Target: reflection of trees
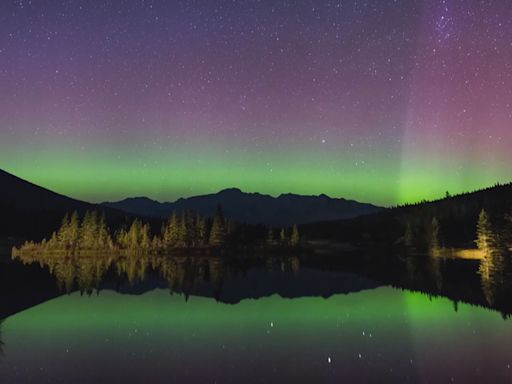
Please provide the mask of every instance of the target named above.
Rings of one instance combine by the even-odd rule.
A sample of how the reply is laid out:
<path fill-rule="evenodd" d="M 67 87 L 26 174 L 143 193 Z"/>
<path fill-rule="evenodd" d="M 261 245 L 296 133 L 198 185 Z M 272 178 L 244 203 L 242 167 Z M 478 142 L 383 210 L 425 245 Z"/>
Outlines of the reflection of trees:
<path fill-rule="evenodd" d="M 299 257 L 291 257 L 289 263 L 290 261 L 291 271 L 292 271 L 294 276 L 296 276 L 299 274 L 300 268 L 300 261 Z"/>
<path fill-rule="evenodd" d="M 2 340 L 2 331 L 3 321 L 5 320 L 0 320 L 0 361 L 3 358 L 4 354 L 4 344 Z"/>
<path fill-rule="evenodd" d="M 438 292 L 443 288 L 443 277 L 441 268 L 441 264 L 443 259 L 441 241 L 441 230 L 440 223 L 435 215 L 430 219 L 426 220 L 420 225 L 413 226 L 408 219 L 405 223 L 405 232 L 403 238 L 403 243 L 408 251 L 413 250 L 415 244 L 421 244 L 427 252 L 427 259 L 420 258 L 416 255 L 407 253 L 404 259 L 406 276 L 409 282 L 414 282 L 422 275 L 429 278 L 432 287 Z M 422 227 L 422 233 L 415 236 L 414 227 Z M 422 239 L 417 242 L 415 237 Z M 417 267 L 421 261 L 421 268 Z"/>
<path fill-rule="evenodd" d="M 277 256 L 273 257 L 270 257 L 265 260 L 265 264 L 266 268 L 270 271 L 278 269 L 282 272 L 292 272 L 295 276 L 299 273 L 301 266 L 300 258 L 297 256 L 288 256 L 282 257 Z"/>
<path fill-rule="evenodd" d="M 429 230 L 429 234 L 428 245 L 430 253 L 436 255 L 434 256 L 438 256 L 440 252 L 440 227 L 439 222 L 435 216 L 434 216 L 430 224 Z"/>
<path fill-rule="evenodd" d="M 187 299 L 199 281 L 208 282 L 213 287 L 214 297 L 218 299 L 220 296 L 226 272 L 224 259 L 212 257 L 174 257 L 156 256 L 151 259 L 153 267 L 167 283 L 171 292 L 182 292 Z"/>
<path fill-rule="evenodd" d="M 437 252 L 431 252 L 430 256 L 428 260 L 429 273 L 432 280 L 434 286 L 438 292 L 442 290 L 443 286 L 443 275 L 441 269 L 442 256 Z"/>
<path fill-rule="evenodd" d="M 108 269 L 110 265 L 109 261 L 102 258 L 92 257 L 88 257 L 84 258 L 74 258 L 67 262 L 59 262 L 57 265 L 58 270 L 62 272 L 61 286 L 64 286 L 66 291 L 71 292 L 76 284 L 81 293 L 92 294 L 93 290 L 98 288 L 104 274 Z"/>
<path fill-rule="evenodd" d="M 404 239 L 404 245 L 408 248 L 412 248 L 414 244 L 414 234 L 411 223 L 408 220 L 405 225 L 405 232 L 403 237 Z"/>
<path fill-rule="evenodd" d="M 146 254 L 138 252 L 127 252 L 122 255 L 118 253 L 92 252 L 81 252 L 76 254 L 34 253 L 20 254 L 16 256 L 25 264 L 37 263 L 46 268 L 55 278 L 60 290 L 69 293 L 76 289 L 83 293 L 90 295 L 95 291 L 99 292 L 102 281 L 108 274 L 119 283 L 128 282 L 131 286 L 143 282 L 147 277 L 156 275 L 166 281 L 171 293 L 177 292 L 184 294 L 186 298 L 197 289 L 203 289 L 209 285 L 214 298 L 220 300 L 225 280 L 229 276 L 246 271 L 249 266 L 255 264 L 262 265 L 263 259 L 259 258 L 245 260 L 241 258 L 231 259 L 223 257 L 205 256 L 176 256 Z M 280 269 L 295 276 L 299 273 L 301 265 L 299 257 L 286 256 L 266 258 L 264 265 L 270 269 Z"/>
<path fill-rule="evenodd" d="M 177 281 L 178 269 L 176 258 L 168 258 L 167 260 L 164 258 L 155 258 L 153 261 L 154 268 L 158 270 L 162 278 L 167 281 L 170 291 L 172 292 L 176 289 L 173 285 Z"/>
<path fill-rule="evenodd" d="M 482 288 L 484 295 L 488 303 L 492 304 L 494 300 L 494 292 L 492 281 L 492 277 L 491 273 L 492 265 L 490 258 L 484 257 L 480 263 L 478 272 L 480 276 L 481 280 Z"/>
<path fill-rule="evenodd" d="M 143 281 L 150 263 L 150 259 L 148 255 L 134 254 L 128 254 L 126 257 L 118 258 L 115 264 L 117 271 L 118 275 L 126 274 L 129 283 L 134 284 L 139 281 Z"/>
<path fill-rule="evenodd" d="M 108 271 L 113 259 L 104 253 L 86 252 L 79 255 L 57 255 L 50 253 L 43 253 L 35 255 L 26 255 L 18 256 L 26 265 L 37 261 L 42 267 L 46 266 L 51 274 L 55 276 L 59 289 L 68 293 L 72 292 L 76 287 L 83 293 L 92 294 L 93 291 L 99 287 L 104 275 Z"/>
<path fill-rule="evenodd" d="M 486 299 L 489 304 L 493 304 L 497 291 L 498 291 L 504 288 L 504 277 L 505 263 L 504 256 L 499 249 L 494 249 L 492 250 L 488 250 L 480 262 L 478 273 L 479 273 L 482 285 L 482 289 Z"/>
<path fill-rule="evenodd" d="M 212 286 L 214 294 L 215 299 L 219 299 L 221 295 L 222 289 L 223 284 L 225 276 L 225 265 L 221 259 L 210 259 L 208 265 L 210 282 Z"/>
<path fill-rule="evenodd" d="M 76 271 L 76 263 L 71 260 L 73 259 L 66 260 L 64 259 L 60 260 L 56 259 L 54 263 L 53 260 L 49 260 L 48 266 L 51 273 L 56 277 L 59 288 L 60 289 L 68 293 L 72 291 L 74 286 L 74 282 L 77 274 Z"/>
<path fill-rule="evenodd" d="M 406 275 L 409 282 L 414 282 L 416 279 L 416 275 L 418 270 L 417 259 L 418 258 L 408 255 L 405 258 L 405 265 Z"/>
<path fill-rule="evenodd" d="M 443 278 L 441 270 L 441 258 L 442 260 L 440 241 L 440 226 L 438 221 L 436 217 L 434 216 L 430 224 L 428 244 L 429 248 L 429 271 L 435 286 L 438 291 L 442 290 L 443 282 Z"/>

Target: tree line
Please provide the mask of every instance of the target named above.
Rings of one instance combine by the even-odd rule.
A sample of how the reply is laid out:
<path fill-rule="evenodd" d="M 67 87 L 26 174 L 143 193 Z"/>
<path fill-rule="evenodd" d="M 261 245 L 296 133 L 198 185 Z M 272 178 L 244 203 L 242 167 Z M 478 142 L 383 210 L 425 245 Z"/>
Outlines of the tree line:
<path fill-rule="evenodd" d="M 496 292 L 502 291 L 507 279 L 506 274 L 510 269 L 512 245 L 512 214 L 498 215 L 491 216 L 486 209 L 481 209 L 474 226 L 474 245 L 480 252 L 478 273 L 480 278 L 484 295 L 489 305 L 494 303 Z M 431 257 L 433 269 L 438 269 L 439 258 L 445 245 L 445 237 L 439 220 L 435 216 L 421 227 L 423 231 L 419 232 L 409 223 L 406 224 L 403 240 L 404 245 L 408 247 L 422 246 L 427 248 Z"/>
<path fill-rule="evenodd" d="M 44 239 L 39 243 L 29 241 L 23 244 L 20 249 L 14 249 L 14 252 L 33 251 L 53 251 L 71 253 L 86 251 L 125 251 L 155 253 L 163 253 L 176 250 L 205 249 L 221 249 L 229 247 L 245 246 L 253 228 L 238 224 L 224 216 L 220 205 L 212 218 L 202 216 L 193 212 L 172 213 L 170 217 L 162 223 L 159 233 L 153 233 L 151 225 L 138 218 L 134 219 L 130 225 L 126 225 L 112 232 L 107 225 L 105 215 L 96 211 L 87 211 L 81 218 L 76 211 L 71 214 L 66 214 L 59 229 L 53 233 L 49 239 Z M 278 234 L 274 228 L 266 228 L 266 238 L 263 234 L 257 242 L 264 247 L 297 247 L 300 243 L 300 237 L 298 229 L 295 224 L 291 229 L 281 228 Z"/>
<path fill-rule="evenodd" d="M 493 221 L 490 215 L 485 209 L 481 209 L 475 222 L 473 222 L 473 241 L 477 248 L 485 252 L 489 252 L 492 250 L 499 250 L 505 252 L 512 250 L 512 213 L 496 217 Z M 455 229 L 448 224 L 443 223 L 435 216 L 434 216 L 430 219 L 426 217 L 414 220 L 406 220 L 405 224 L 404 235 L 399 241 L 408 247 L 417 247 L 430 249 L 443 247 L 451 242 L 449 234 Z"/>

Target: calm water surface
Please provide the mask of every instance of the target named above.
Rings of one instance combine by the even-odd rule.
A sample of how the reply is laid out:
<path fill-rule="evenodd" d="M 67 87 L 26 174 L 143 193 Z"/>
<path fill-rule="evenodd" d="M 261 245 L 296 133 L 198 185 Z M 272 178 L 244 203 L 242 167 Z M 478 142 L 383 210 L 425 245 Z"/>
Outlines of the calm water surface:
<path fill-rule="evenodd" d="M 56 273 L 57 265 L 44 268 L 14 264 L 2 267 L 12 269 L 9 279 L 24 270 L 48 291 L 32 295 L 35 302 L 19 297 L 28 303 L 3 320 L 1 327 L 2 356 L 0 360 L 0 382 L 5 383 L 112 383 L 208 382 L 229 383 L 254 382 L 433 382 L 512 382 L 512 322 L 493 308 L 468 304 L 443 297 L 390 286 L 371 278 L 347 270 L 327 271 L 290 260 L 233 268 L 218 260 L 190 261 L 184 257 L 173 264 L 166 275 L 154 260 L 141 267 L 76 263 L 67 269 L 68 274 Z M 56 279 L 67 293 L 51 289 Z"/>

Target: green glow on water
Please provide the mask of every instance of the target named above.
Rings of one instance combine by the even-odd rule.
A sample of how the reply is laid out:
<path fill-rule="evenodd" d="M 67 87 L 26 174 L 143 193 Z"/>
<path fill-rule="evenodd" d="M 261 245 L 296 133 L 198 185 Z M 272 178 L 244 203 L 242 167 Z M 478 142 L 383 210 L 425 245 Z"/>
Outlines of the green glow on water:
<path fill-rule="evenodd" d="M 102 291 L 99 296 L 81 297 L 77 294 L 60 297 L 8 318 L 3 325 L 4 361 L 0 368 L 0 374 L 10 376 L 14 366 L 25 366 L 26 372 L 36 372 L 42 365 L 50 376 L 60 374 L 72 379 L 77 375 L 88 375 L 80 369 L 70 372 L 65 367 L 94 364 L 104 374 L 127 364 L 123 376 L 133 374 L 135 367 L 161 369 L 174 373 L 176 377 L 183 378 L 187 369 L 199 371 L 191 375 L 197 379 L 213 376 L 233 379 L 243 372 L 259 369 L 261 375 L 269 375 L 276 366 L 283 375 L 309 375 L 319 372 L 333 378 L 341 372 L 370 379 L 390 366 L 395 367 L 394 375 L 388 372 L 390 378 L 413 377 L 423 370 L 429 370 L 435 379 L 449 379 L 446 361 L 452 361 L 452 368 L 458 378 L 471 377 L 469 367 L 479 367 L 480 373 L 506 379 L 512 373 L 507 369 L 512 353 L 512 323 L 503 320 L 498 313 L 462 304 L 456 313 L 449 299 L 430 298 L 421 294 L 387 288 L 381 288 L 347 295 L 338 295 L 328 298 L 306 298 L 284 299 L 276 295 L 256 300 L 247 299 L 235 305 L 219 303 L 210 298 L 192 297 L 186 303 L 184 297 L 159 290 L 136 296 L 122 295 L 109 291 Z M 338 371 L 328 370 L 337 366 Z"/>

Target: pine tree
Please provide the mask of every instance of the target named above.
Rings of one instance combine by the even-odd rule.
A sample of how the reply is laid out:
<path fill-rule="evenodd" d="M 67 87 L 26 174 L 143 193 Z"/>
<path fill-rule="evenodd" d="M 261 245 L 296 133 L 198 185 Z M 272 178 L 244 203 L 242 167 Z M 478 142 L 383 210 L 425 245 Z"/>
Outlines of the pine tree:
<path fill-rule="evenodd" d="M 414 233 L 411 225 L 410 222 L 407 222 L 405 231 L 404 236 L 404 245 L 407 247 L 412 247 L 414 244 Z"/>
<path fill-rule="evenodd" d="M 158 236 L 154 235 L 151 244 L 151 251 L 155 253 L 159 252 L 162 246 L 161 244 L 161 240 Z"/>
<path fill-rule="evenodd" d="M 477 226 L 477 236 L 476 243 L 479 249 L 487 253 L 491 251 L 495 247 L 496 237 L 493 232 L 491 223 L 488 215 L 484 209 L 482 209 L 479 215 Z"/>
<path fill-rule="evenodd" d="M 70 248 L 74 250 L 78 246 L 80 235 L 80 222 L 79 217 L 77 211 L 74 211 L 71 216 L 70 218 L 69 225 L 69 234 Z"/>
<path fill-rule="evenodd" d="M 136 218 L 132 223 L 129 230 L 128 229 L 127 237 L 128 249 L 131 250 L 136 250 L 140 248 L 141 240 L 142 225 L 140 221 Z"/>
<path fill-rule="evenodd" d="M 206 224 L 204 219 L 198 215 L 197 215 L 195 223 L 196 223 L 196 227 L 197 245 L 201 246 L 205 245 L 207 237 L 206 230 Z"/>
<path fill-rule="evenodd" d="M 181 248 L 185 248 L 188 246 L 189 240 L 187 224 L 187 217 L 186 213 L 182 213 L 178 218 L 177 229 L 177 236 L 176 247 Z"/>
<path fill-rule="evenodd" d="M 111 249 L 112 247 L 112 240 L 108 229 L 106 224 L 106 220 L 104 212 L 103 212 L 99 219 L 97 229 L 97 248 L 102 250 L 107 249 Z"/>
<path fill-rule="evenodd" d="M 437 252 L 439 249 L 440 245 L 439 236 L 440 230 L 440 226 L 438 221 L 435 215 L 432 219 L 430 227 L 429 250 Z"/>
<path fill-rule="evenodd" d="M 92 240 L 90 237 L 91 219 L 90 212 L 86 211 L 80 225 L 79 234 L 79 243 L 78 248 L 81 249 L 87 249 L 90 245 Z"/>
<path fill-rule="evenodd" d="M 287 244 L 288 242 L 287 235 L 286 237 L 286 232 L 284 228 L 282 228 L 280 232 L 280 240 L 281 244 Z"/>
<path fill-rule="evenodd" d="M 512 213 L 510 213 L 505 216 L 505 221 L 501 235 L 501 236 L 503 240 L 505 249 L 512 250 Z"/>
<path fill-rule="evenodd" d="M 146 252 L 150 250 L 152 244 L 149 224 L 146 223 L 141 227 L 140 232 L 140 247 Z"/>
<path fill-rule="evenodd" d="M 163 244 L 166 249 L 168 249 L 176 247 L 179 239 L 179 226 L 180 224 L 176 212 L 173 212 L 168 222 L 163 235 Z"/>
<path fill-rule="evenodd" d="M 226 228 L 226 232 L 227 236 L 228 236 L 232 235 L 235 230 L 235 225 L 234 221 L 230 219 L 226 219 L 225 222 Z"/>
<path fill-rule="evenodd" d="M 128 243 L 128 238 L 126 229 L 124 227 L 119 230 L 118 231 L 116 235 L 116 242 L 120 249 L 127 249 L 129 244 Z"/>
<path fill-rule="evenodd" d="M 504 256 L 500 247 L 497 234 L 493 231 L 493 227 L 488 215 L 483 208 L 479 216 L 477 226 L 477 236 L 476 243 L 479 249 L 483 251 L 484 255 L 482 260 L 480 261 L 479 272 L 481 278 L 482 286 L 487 301 L 491 304 L 493 303 L 495 294 L 502 286 L 504 282 L 504 277 L 505 263 Z"/>
<path fill-rule="evenodd" d="M 162 246 L 166 248 L 170 248 L 171 239 L 170 228 L 172 219 L 172 215 L 167 221 L 162 224 L 161 231 Z"/>
<path fill-rule="evenodd" d="M 300 237 L 297 225 L 294 225 L 292 229 L 292 233 L 291 235 L 290 242 L 291 246 L 298 246 L 300 242 Z"/>
<path fill-rule="evenodd" d="M 210 233 L 209 244 L 213 246 L 219 247 L 224 245 L 226 240 L 226 225 L 221 206 L 219 205 L 213 220 L 212 227 Z"/>
<path fill-rule="evenodd" d="M 266 241 L 267 245 L 273 245 L 274 243 L 274 232 L 272 228 L 270 226 L 268 229 Z"/>
<path fill-rule="evenodd" d="M 59 248 L 59 241 L 57 236 L 57 232 L 53 232 L 50 239 L 47 244 L 47 249 L 52 251 L 54 250 L 58 250 Z M 25 245 L 24 246 L 25 248 Z"/>
<path fill-rule="evenodd" d="M 68 213 L 66 213 L 62 221 L 61 226 L 57 232 L 56 237 L 56 241 L 55 248 L 58 249 L 63 249 L 65 250 L 69 248 L 69 242 L 70 238 L 69 237 L 70 221 Z"/>
<path fill-rule="evenodd" d="M 185 216 L 186 240 L 187 247 L 195 247 L 197 244 L 197 237 L 198 237 L 197 233 L 196 216 L 191 212 L 187 212 Z"/>
<path fill-rule="evenodd" d="M 79 249 L 86 250 L 92 250 L 97 249 L 98 245 L 98 215 L 96 211 L 87 211 L 83 219 L 80 227 L 79 242 Z"/>

